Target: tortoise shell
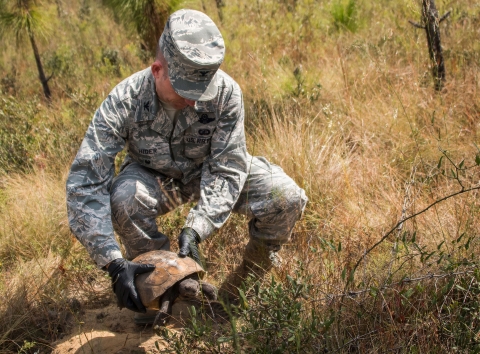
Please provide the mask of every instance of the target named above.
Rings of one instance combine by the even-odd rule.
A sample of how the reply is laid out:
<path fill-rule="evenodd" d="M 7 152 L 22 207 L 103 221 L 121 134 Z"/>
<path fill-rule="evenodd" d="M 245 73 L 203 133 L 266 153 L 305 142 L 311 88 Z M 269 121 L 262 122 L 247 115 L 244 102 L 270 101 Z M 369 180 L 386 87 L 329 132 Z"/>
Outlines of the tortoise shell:
<path fill-rule="evenodd" d="M 159 302 L 160 298 L 165 292 L 169 288 L 179 281 L 190 275 L 197 273 L 202 276 L 206 271 L 196 262 L 192 259 L 188 257 L 182 258 L 173 252 L 162 250 L 155 250 L 143 254 L 132 260 L 135 262 L 145 264 L 154 264 L 156 267 L 154 271 L 147 273 L 137 275 L 135 282 L 136 289 L 144 306 L 149 309 L 159 309 Z"/>

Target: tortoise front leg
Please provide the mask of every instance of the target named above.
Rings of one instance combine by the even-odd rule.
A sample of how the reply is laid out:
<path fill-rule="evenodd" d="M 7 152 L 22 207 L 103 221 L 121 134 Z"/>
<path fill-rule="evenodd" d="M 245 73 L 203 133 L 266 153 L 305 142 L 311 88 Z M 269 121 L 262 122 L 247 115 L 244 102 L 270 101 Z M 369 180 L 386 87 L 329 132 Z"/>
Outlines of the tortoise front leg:
<path fill-rule="evenodd" d="M 172 314 L 172 307 L 175 300 L 178 296 L 178 290 L 176 284 L 168 289 L 161 297 L 159 301 L 159 310 L 154 321 L 153 326 L 154 327 L 157 325 L 161 326 L 165 326 L 168 321 L 169 316 Z"/>
<path fill-rule="evenodd" d="M 209 301 L 213 301 L 217 300 L 217 296 L 218 292 L 217 288 L 213 285 L 209 283 L 202 281 L 200 281 L 200 284 L 201 290 L 203 294 Z"/>

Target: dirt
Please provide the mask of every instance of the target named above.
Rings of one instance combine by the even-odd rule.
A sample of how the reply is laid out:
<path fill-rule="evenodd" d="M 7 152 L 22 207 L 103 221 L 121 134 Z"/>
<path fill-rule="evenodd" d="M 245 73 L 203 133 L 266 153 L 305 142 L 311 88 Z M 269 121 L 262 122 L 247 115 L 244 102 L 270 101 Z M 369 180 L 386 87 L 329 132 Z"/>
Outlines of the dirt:
<path fill-rule="evenodd" d="M 72 354 L 115 353 L 119 354 L 142 353 L 158 353 L 155 344 L 157 342 L 160 348 L 165 348 L 165 344 L 160 337 L 155 334 L 151 326 L 137 326 L 133 321 L 134 313 L 126 309 L 120 310 L 115 305 L 110 305 L 102 308 L 84 310 L 82 314 L 75 319 L 75 323 L 71 331 L 60 340 L 53 344 L 53 354 L 69 353 Z M 167 327 L 173 330 L 180 330 L 183 326 L 188 315 L 188 303 L 177 301 L 173 307 L 172 317 L 168 323 Z"/>

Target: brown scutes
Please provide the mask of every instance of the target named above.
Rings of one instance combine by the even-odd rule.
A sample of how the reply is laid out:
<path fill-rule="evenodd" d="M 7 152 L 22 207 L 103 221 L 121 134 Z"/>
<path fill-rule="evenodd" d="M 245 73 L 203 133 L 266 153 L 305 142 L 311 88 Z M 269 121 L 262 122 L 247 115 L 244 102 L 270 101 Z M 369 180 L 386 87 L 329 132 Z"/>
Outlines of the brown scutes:
<path fill-rule="evenodd" d="M 180 258 L 176 253 L 162 250 L 158 250 L 145 253 L 133 259 L 133 262 L 145 264 L 154 264 L 156 267 L 153 272 L 138 275 L 135 280 L 135 285 L 139 294 L 143 304 L 149 309 L 159 309 L 159 299 L 165 292 L 169 288 L 179 281 L 192 274 L 197 273 L 201 275 L 205 273 L 202 267 L 189 257 L 184 258 Z"/>

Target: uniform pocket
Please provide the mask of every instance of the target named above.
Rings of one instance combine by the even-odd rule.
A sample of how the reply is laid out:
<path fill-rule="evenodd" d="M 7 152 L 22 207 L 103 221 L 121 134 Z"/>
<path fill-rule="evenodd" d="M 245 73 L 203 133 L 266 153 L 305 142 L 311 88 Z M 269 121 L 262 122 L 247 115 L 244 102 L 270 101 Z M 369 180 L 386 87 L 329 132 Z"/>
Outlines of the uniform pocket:
<path fill-rule="evenodd" d="M 128 143 L 128 151 L 133 160 L 134 160 L 149 168 L 157 168 L 159 164 L 167 162 L 171 160 L 170 153 L 170 148 L 167 140 L 154 131 L 149 130 L 147 131 L 134 131 L 134 139 Z"/>
<path fill-rule="evenodd" d="M 184 136 L 184 156 L 191 159 L 196 159 L 208 156 L 211 151 L 211 140 L 216 128 L 216 121 L 213 113 L 205 112 L 197 112 L 199 120 L 186 129 Z"/>
<path fill-rule="evenodd" d="M 137 181 L 136 184 L 135 196 L 134 196 L 136 211 L 143 215 L 148 216 L 156 215 L 157 211 L 156 207 L 157 205 L 157 201 L 155 198 L 151 197 L 147 189 L 141 182 Z"/>

